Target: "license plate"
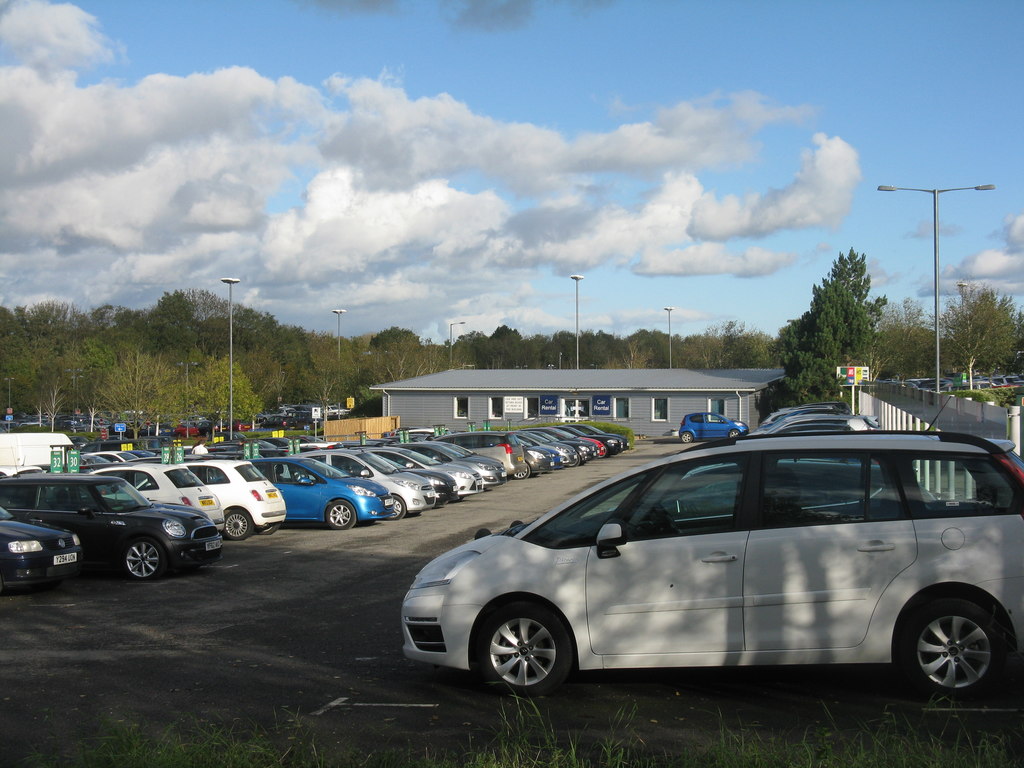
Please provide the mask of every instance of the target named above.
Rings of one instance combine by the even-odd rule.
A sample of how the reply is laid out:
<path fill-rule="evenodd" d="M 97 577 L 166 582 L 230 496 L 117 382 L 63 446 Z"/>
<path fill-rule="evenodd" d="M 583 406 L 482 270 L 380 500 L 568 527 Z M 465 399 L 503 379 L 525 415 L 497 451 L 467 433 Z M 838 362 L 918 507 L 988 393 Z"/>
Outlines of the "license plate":
<path fill-rule="evenodd" d="M 384 505 L 387 509 L 387 507 L 392 507 L 394 502 L 393 498 L 388 497 L 384 499 Z"/>
<path fill-rule="evenodd" d="M 58 565 L 76 562 L 77 560 L 77 553 L 72 553 L 56 555 L 55 554 L 53 564 Z"/>
<path fill-rule="evenodd" d="M 274 491 L 268 491 L 267 494 L 268 498 L 275 499 L 279 497 L 279 496 L 278 492 Z"/>
<path fill-rule="evenodd" d="M 211 551 L 216 550 L 222 548 L 222 540 L 208 541 L 205 546 L 206 551 Z"/>
<path fill-rule="evenodd" d="M 215 504 L 213 499 L 202 498 L 200 501 L 201 506 L 214 506 Z"/>

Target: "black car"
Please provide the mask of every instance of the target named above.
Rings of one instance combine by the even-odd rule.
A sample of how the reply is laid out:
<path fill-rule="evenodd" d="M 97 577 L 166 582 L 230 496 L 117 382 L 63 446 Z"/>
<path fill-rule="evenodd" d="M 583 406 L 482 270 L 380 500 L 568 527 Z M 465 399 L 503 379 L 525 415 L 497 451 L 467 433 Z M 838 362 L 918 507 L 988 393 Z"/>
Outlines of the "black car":
<path fill-rule="evenodd" d="M 82 548 L 76 535 L 68 531 L 25 523 L 14 519 L 10 513 L 0 507 L 0 595 L 12 587 L 26 586 L 41 589 L 55 587 L 64 579 L 78 575 L 83 562 Z"/>
<path fill-rule="evenodd" d="M 211 521 L 201 513 L 148 501 L 128 481 L 107 475 L 89 475 L 40 473 L 0 479 L 0 504 L 18 520 L 65 529 L 77 535 L 81 541 L 85 567 L 119 568 L 132 580 L 150 580 L 158 578 L 168 570 L 187 570 L 219 560 L 221 556 L 222 538 Z"/>

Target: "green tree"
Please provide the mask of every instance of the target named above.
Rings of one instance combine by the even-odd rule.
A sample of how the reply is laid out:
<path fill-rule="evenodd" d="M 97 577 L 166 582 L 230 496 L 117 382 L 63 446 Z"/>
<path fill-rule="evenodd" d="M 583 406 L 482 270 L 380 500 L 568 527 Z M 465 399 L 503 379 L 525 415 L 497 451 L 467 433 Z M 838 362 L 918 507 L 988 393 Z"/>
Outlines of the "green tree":
<path fill-rule="evenodd" d="M 130 350 L 119 355 L 116 366 L 105 374 L 101 389 L 104 407 L 118 419 L 130 426 L 133 435 L 137 436 L 142 427 L 148 423 L 167 423 L 174 412 L 175 373 L 173 368 L 160 357 L 150 355 L 138 350 Z"/>
<path fill-rule="evenodd" d="M 886 303 L 885 297 L 870 299 L 870 278 L 867 273 L 865 257 L 851 250 L 845 255 L 841 254 L 833 264 L 829 276 L 813 288 L 810 308 L 798 319 L 791 322 L 780 331 L 780 344 L 785 376 L 778 390 L 779 399 L 775 407 L 809 401 L 838 399 L 841 395 L 840 383 L 836 376 L 836 366 L 852 364 L 862 365 L 870 351 L 874 330 Z"/>
<path fill-rule="evenodd" d="M 901 304 L 887 304 L 878 325 L 866 362 L 875 378 L 897 378 L 902 379 L 926 376 L 934 365 L 934 331 L 929 326 L 930 320 L 919 302 L 906 297 Z"/>
<path fill-rule="evenodd" d="M 1016 330 L 1014 307 L 1010 297 L 1000 295 L 989 286 L 962 281 L 958 286 L 958 296 L 948 302 L 940 320 L 940 327 L 943 333 L 943 348 L 947 358 L 955 368 L 964 371 L 967 376 L 969 387 L 973 389 L 973 376 L 976 369 L 991 373 L 1007 360 L 1015 356 Z"/>

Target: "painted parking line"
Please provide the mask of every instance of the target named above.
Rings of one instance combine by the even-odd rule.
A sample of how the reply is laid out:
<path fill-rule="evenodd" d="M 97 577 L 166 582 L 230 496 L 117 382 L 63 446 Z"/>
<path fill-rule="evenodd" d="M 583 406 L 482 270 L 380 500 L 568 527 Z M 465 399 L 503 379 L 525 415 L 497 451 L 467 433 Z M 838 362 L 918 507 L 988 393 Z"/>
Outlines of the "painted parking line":
<path fill-rule="evenodd" d="M 348 703 L 348 697 L 340 697 L 328 703 L 310 714 L 313 716 L 319 716 L 335 708 L 343 706 L 358 707 L 408 708 L 437 708 L 440 704 L 421 704 L 399 703 L 362 703 L 358 702 Z"/>

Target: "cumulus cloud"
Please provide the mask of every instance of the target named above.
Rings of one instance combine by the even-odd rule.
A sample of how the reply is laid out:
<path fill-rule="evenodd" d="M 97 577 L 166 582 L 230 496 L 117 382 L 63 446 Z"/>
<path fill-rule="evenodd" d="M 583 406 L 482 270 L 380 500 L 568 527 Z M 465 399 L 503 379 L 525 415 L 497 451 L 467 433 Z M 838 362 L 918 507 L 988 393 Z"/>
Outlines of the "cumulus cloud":
<path fill-rule="evenodd" d="M 165 291 L 188 285 L 215 285 L 223 273 L 245 278 L 236 296 L 289 322 L 303 323 L 326 294 L 394 324 L 420 329 L 444 305 L 468 317 L 555 329 L 565 321 L 531 307 L 536 276 L 604 267 L 642 275 L 766 275 L 793 265 L 794 255 L 727 242 L 786 230 L 836 226 L 846 213 L 860 173 L 856 151 L 840 138 L 815 134 L 789 186 L 742 198 L 707 191 L 700 178 L 705 171 L 740 172 L 760 155 L 759 132 L 772 125 L 798 126 L 813 113 L 805 106 L 776 105 L 757 93 L 737 93 L 666 105 L 649 117 L 571 136 L 541 125 L 497 120 L 446 93 L 412 99 L 398 82 L 334 76 L 318 87 L 237 67 L 181 77 L 155 73 L 129 85 L 111 81 L 80 87 L 74 68 L 109 57 L 112 50 L 92 17 L 70 6 L 16 0 L 0 5 L 0 44 L 15 63 L 0 70 L 0 270 L 17 276 L 0 288 L 7 305 L 57 296 L 83 304 L 151 305 Z M 349 1 L 346 10 L 395 10 L 396 4 Z M 51 275 L 60 273 L 69 289 L 54 289 Z"/>
<path fill-rule="evenodd" d="M 817 149 L 804 151 L 801 167 L 794 180 L 788 187 L 761 195 L 753 193 L 743 197 L 728 195 L 720 200 L 709 195 L 695 206 L 693 220 L 689 232 L 694 238 L 720 241 L 737 237 L 761 237 L 781 229 L 804 229 L 814 227 L 837 227 L 850 208 L 854 191 L 861 178 L 858 155 L 843 139 L 818 133 L 812 138 Z"/>
<path fill-rule="evenodd" d="M 0 51 L 6 50 L 14 59 L 42 73 L 55 73 L 74 67 L 79 67 L 113 60 L 112 44 L 100 33 L 97 19 L 76 6 L 68 4 L 53 5 L 41 0 L 9 0 L 0 4 Z"/>

